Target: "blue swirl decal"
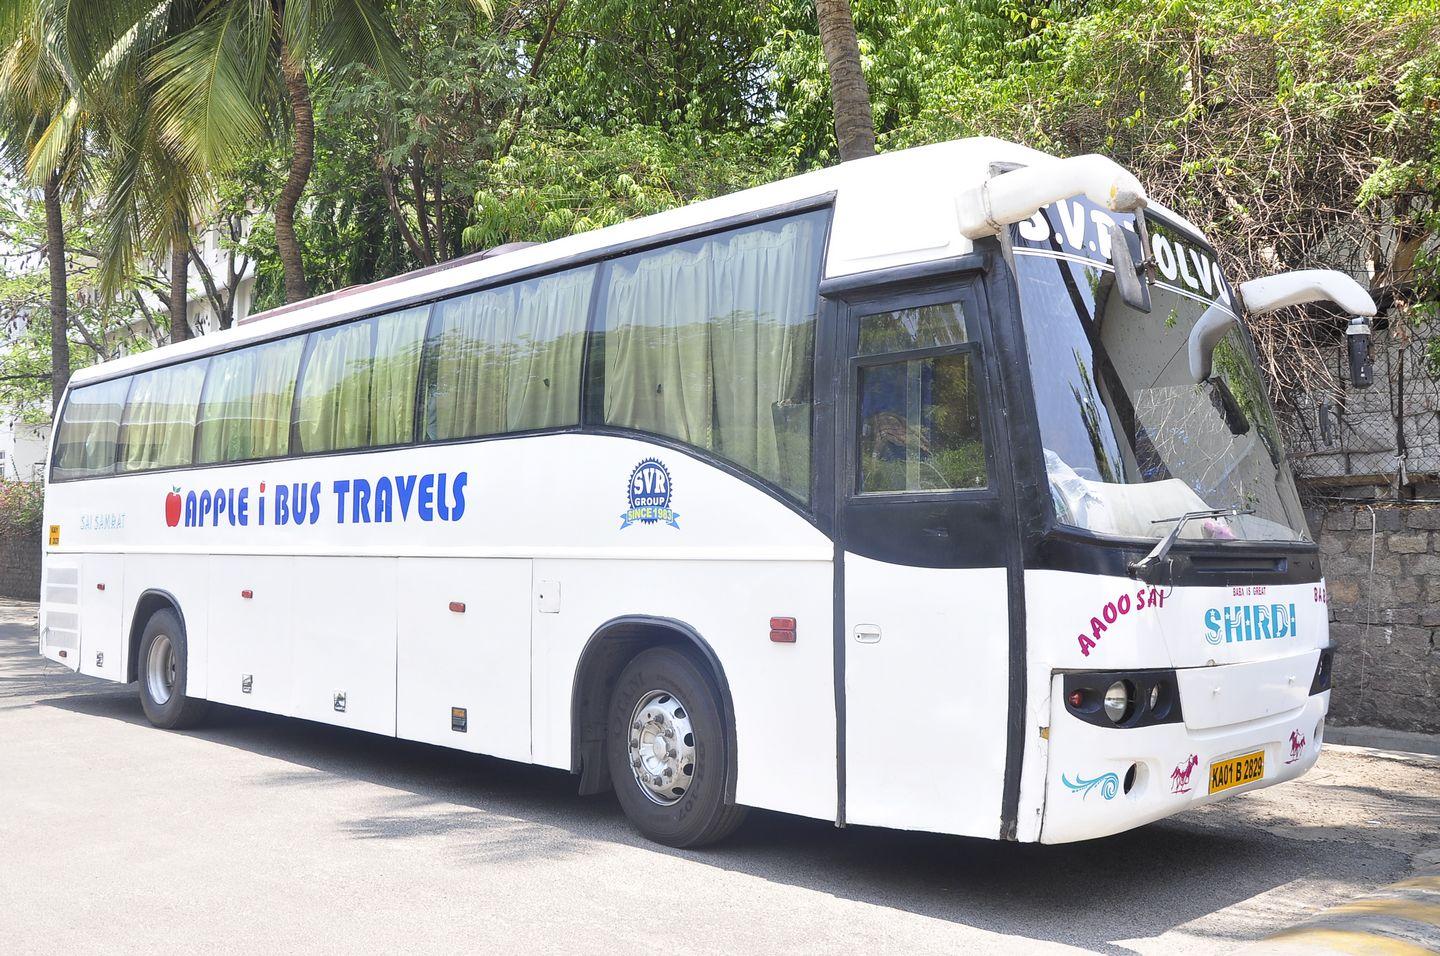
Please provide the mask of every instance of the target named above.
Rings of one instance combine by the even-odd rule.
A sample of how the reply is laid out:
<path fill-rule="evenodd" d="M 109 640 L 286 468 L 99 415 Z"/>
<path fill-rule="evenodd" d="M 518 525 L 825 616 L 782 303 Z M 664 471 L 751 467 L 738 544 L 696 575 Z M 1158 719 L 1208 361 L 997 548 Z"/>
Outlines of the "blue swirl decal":
<path fill-rule="evenodd" d="M 650 524 L 661 522 L 678 529 L 679 514 L 671 508 L 673 486 L 668 469 L 657 459 L 649 458 L 641 461 L 632 471 L 627 488 L 628 510 L 622 514 L 621 530 L 635 523 Z"/>
<path fill-rule="evenodd" d="M 1102 797 L 1106 800 L 1110 800 L 1117 794 L 1119 787 L 1119 778 L 1115 773 L 1110 772 L 1088 780 L 1077 774 L 1076 782 L 1072 782 L 1062 774 L 1062 783 L 1073 792 L 1080 792 L 1084 797 L 1088 797 L 1089 792 L 1099 786 Z"/>

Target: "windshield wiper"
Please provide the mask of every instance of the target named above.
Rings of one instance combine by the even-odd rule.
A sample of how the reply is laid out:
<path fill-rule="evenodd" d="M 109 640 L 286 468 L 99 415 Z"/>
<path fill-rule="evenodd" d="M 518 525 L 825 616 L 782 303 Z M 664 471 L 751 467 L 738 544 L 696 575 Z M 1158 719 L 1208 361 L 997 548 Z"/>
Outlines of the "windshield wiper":
<path fill-rule="evenodd" d="M 1188 512 L 1177 517 L 1154 520 L 1151 524 L 1159 524 L 1174 521 L 1175 526 L 1144 558 L 1129 564 L 1128 569 L 1132 576 L 1149 583 L 1157 583 L 1161 579 L 1157 569 L 1169 567 L 1168 554 L 1186 525 L 1193 520 L 1254 514 L 1254 508 L 1233 508 L 1211 509 Z"/>

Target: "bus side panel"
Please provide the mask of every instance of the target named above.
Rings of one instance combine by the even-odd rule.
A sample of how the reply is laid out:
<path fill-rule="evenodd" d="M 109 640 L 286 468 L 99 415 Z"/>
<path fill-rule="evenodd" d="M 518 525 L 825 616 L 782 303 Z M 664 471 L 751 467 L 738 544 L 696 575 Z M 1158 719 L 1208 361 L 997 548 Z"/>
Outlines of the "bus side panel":
<path fill-rule="evenodd" d="M 294 560 L 294 680 L 290 713 L 297 717 L 388 735 L 395 734 L 397 599 L 398 558 L 298 557 Z"/>
<path fill-rule="evenodd" d="M 401 558 L 399 570 L 401 600 L 397 654 L 397 732 L 399 737 L 521 761 L 530 761 L 531 560 L 489 558 L 417 559 Z"/>
<path fill-rule="evenodd" d="M 570 707 L 578 659 L 589 638 L 607 621 L 630 614 L 668 618 L 687 623 L 710 645 L 723 668 L 735 709 L 737 748 L 737 803 L 823 819 L 836 815 L 835 710 L 833 671 L 833 563 L 824 560 L 716 560 L 671 558 L 666 560 L 536 560 L 534 571 L 537 587 L 559 592 L 559 611 L 534 613 L 534 761 L 568 769 L 571 760 Z M 797 620 L 796 643 L 771 643 L 769 619 L 780 615 Z"/>
<path fill-rule="evenodd" d="M 847 553 L 845 557 L 846 613 L 846 822 L 993 838 L 999 833 L 1006 758 L 1009 656 L 1008 577 L 1005 568 L 939 569 L 898 566 Z"/>
<path fill-rule="evenodd" d="M 218 555 L 210 558 L 209 593 L 209 687 L 211 700 L 279 714 L 290 712 L 294 671 L 293 661 L 294 585 L 293 560 L 287 556 Z"/>
<path fill-rule="evenodd" d="M 179 607 L 185 632 L 188 652 L 187 696 L 208 699 L 208 625 L 210 617 L 207 592 L 210 556 L 205 555 L 179 554 L 132 553 L 126 556 L 124 566 L 124 610 L 119 627 L 120 646 L 127 658 L 130 652 L 131 623 L 141 596 L 148 590 L 159 590 L 169 595 Z M 141 620 L 135 630 L 135 639 L 140 640 L 145 622 Z"/>
<path fill-rule="evenodd" d="M 122 682 L 125 678 L 125 659 L 123 653 L 124 556 L 119 554 L 86 554 L 81 557 L 81 571 L 79 589 L 81 648 L 79 669 L 82 674 Z"/>

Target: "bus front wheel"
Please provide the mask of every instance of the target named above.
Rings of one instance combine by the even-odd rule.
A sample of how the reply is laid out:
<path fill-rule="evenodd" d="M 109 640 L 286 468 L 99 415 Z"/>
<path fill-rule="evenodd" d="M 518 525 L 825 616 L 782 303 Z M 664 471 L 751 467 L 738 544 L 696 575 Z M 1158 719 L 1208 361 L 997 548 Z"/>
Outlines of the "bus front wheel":
<path fill-rule="evenodd" d="M 188 685 L 188 646 L 182 625 L 177 614 L 168 608 L 154 612 L 147 623 L 141 639 L 138 674 L 141 700 L 145 714 L 152 724 L 163 729 L 181 729 L 195 725 L 204 717 L 209 705 L 208 701 L 186 696 Z"/>
<path fill-rule="evenodd" d="M 639 653 L 623 670 L 613 691 L 609 713 L 608 758 L 617 796 L 627 816 L 645 837 L 672 847 L 692 847 L 717 842 L 732 833 L 743 820 L 746 808 L 726 804 L 724 791 L 728 767 L 734 757 L 727 745 L 718 693 L 704 669 L 688 655 L 671 647 L 657 647 Z"/>

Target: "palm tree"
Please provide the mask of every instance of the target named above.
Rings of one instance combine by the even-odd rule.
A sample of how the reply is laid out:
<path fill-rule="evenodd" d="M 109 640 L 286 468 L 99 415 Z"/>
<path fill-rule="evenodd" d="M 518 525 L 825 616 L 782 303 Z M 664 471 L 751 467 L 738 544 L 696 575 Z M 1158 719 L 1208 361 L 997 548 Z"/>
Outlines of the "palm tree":
<path fill-rule="evenodd" d="M 63 204 L 84 172 L 83 123 L 71 122 L 63 143 L 57 138 L 49 163 L 37 169 L 29 169 L 29 159 L 34 146 L 52 126 L 69 98 L 64 73 L 45 39 L 38 0 L 11 0 L 0 5 L 0 122 L 0 156 L 17 177 L 41 187 L 46 221 L 45 255 L 49 272 L 50 302 L 52 412 L 58 409 L 70 376 L 67 264 Z"/>
<path fill-rule="evenodd" d="M 74 123 L 87 116 L 93 128 L 91 137 L 102 153 L 103 188 L 99 256 L 100 290 L 103 296 L 117 295 L 141 255 L 170 259 L 169 310 L 172 342 L 191 337 L 187 311 L 191 218 L 206 192 L 207 172 L 186 161 L 162 138 L 154 108 L 155 83 L 148 78 L 146 66 L 164 46 L 193 26 L 202 5 L 198 0 L 165 0 L 132 5 L 119 2 L 79 11 L 63 0 L 30 0 L 54 58 L 70 78 L 70 95 L 32 148 L 26 167 L 32 176 L 49 166 L 74 138 Z"/>
<path fill-rule="evenodd" d="M 814 0 L 820 37 L 826 59 L 831 82 L 831 96 L 837 141 L 842 162 L 875 154 L 876 138 L 868 87 L 862 69 L 857 34 L 852 18 L 849 0 Z"/>
<path fill-rule="evenodd" d="M 212 0 L 199 8 L 192 25 L 165 44 L 152 59 L 146 71 L 157 87 L 153 104 L 160 138 L 189 169 L 223 166 L 265 138 L 268 119 L 288 113 L 292 137 L 292 155 L 288 175 L 275 207 L 276 245 L 283 269 L 286 299 L 293 302 L 310 294 L 293 220 L 308 181 L 314 160 L 314 117 L 310 96 L 311 74 L 359 63 L 399 76 L 403 68 L 385 0 Z M 165 1 L 149 0 L 151 9 Z"/>

